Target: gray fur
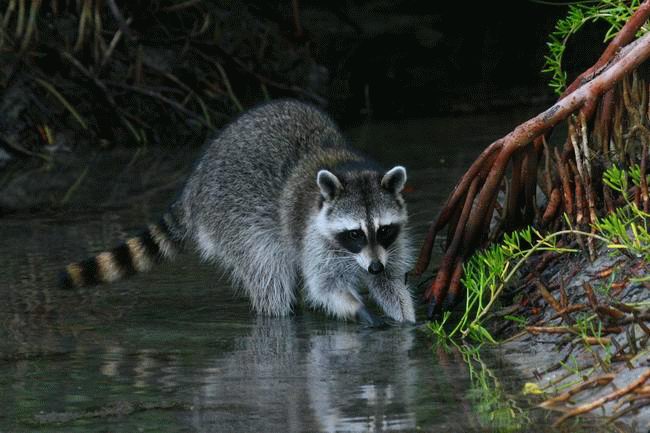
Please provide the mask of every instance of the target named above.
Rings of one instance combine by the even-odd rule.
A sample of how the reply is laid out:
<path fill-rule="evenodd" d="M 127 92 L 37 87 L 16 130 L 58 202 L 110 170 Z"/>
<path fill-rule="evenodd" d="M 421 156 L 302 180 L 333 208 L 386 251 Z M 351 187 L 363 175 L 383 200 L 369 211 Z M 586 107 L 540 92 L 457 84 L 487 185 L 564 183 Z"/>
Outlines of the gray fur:
<path fill-rule="evenodd" d="M 300 102 L 285 100 L 264 104 L 242 115 L 227 127 L 210 143 L 172 209 L 185 240 L 193 241 L 204 259 L 218 261 L 228 270 L 236 285 L 244 289 L 258 312 L 269 315 L 285 315 L 291 312 L 300 282 L 305 286 L 305 298 L 309 304 L 339 318 L 352 318 L 365 306 L 356 289 L 361 285 L 367 285 L 373 298 L 389 317 L 399 321 L 414 321 L 413 302 L 403 279 L 410 266 L 410 248 L 405 228 L 387 251 L 370 244 L 359 255 L 344 251 L 337 244 L 329 224 L 336 220 L 370 221 L 382 212 L 406 224 L 406 209 L 400 193 L 406 175 L 404 169 L 393 170 L 397 181 L 383 178 L 386 173 L 365 157 L 348 147 L 335 124 L 321 111 Z M 372 275 L 360 265 L 373 258 L 384 261 L 385 271 L 378 275 Z"/>

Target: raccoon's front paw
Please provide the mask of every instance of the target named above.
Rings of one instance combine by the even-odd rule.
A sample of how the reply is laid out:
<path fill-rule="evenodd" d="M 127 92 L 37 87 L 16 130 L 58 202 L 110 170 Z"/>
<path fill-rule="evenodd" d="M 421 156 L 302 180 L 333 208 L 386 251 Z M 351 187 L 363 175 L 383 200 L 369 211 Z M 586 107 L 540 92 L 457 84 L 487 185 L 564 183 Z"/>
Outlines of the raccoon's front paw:
<path fill-rule="evenodd" d="M 387 317 L 392 321 L 398 324 L 415 324 L 415 313 L 414 304 L 408 292 L 398 294 L 398 296 L 390 296 L 379 299 L 379 301 L 384 300 L 384 303 L 379 303 Z"/>
<path fill-rule="evenodd" d="M 367 327 L 377 328 L 387 326 L 387 322 L 385 320 L 369 311 L 365 306 L 361 306 L 357 311 L 356 316 L 357 321 L 361 324 Z"/>
<path fill-rule="evenodd" d="M 411 325 L 415 324 L 415 319 L 414 314 L 409 314 L 402 310 L 399 313 L 395 312 L 392 314 L 387 313 L 388 317 L 386 320 L 388 323 L 399 326 L 400 325 Z"/>
<path fill-rule="evenodd" d="M 401 303 L 401 308 L 402 312 L 403 322 L 410 324 L 415 324 L 416 321 L 415 316 L 415 310 L 413 301 L 410 295 L 411 294 L 407 294 L 405 298 Z"/>

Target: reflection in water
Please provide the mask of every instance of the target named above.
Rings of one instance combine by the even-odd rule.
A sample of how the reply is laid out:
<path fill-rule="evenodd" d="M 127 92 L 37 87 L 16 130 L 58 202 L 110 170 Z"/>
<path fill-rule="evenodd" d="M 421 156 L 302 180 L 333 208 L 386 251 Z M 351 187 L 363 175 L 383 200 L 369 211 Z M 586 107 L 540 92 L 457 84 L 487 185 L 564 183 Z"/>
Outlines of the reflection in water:
<path fill-rule="evenodd" d="M 417 368 L 412 367 L 408 354 L 413 344 L 412 332 L 392 331 L 381 333 L 341 333 L 334 335 L 315 336 L 312 340 L 308 355 L 307 374 L 308 394 L 313 412 L 317 419 L 321 430 L 330 432 L 339 431 L 373 431 L 412 430 L 416 427 L 415 411 L 411 406 L 413 402 L 413 392 L 416 387 Z M 348 370 L 356 370 L 356 374 L 350 375 Z M 341 401 L 341 396 L 348 396 L 345 400 Z M 386 372 L 391 375 L 385 378 Z"/>
<path fill-rule="evenodd" d="M 415 415 L 409 393 L 415 389 L 417 368 L 410 368 L 409 355 L 413 342 L 413 330 L 397 329 L 380 332 L 361 332 L 354 326 L 326 327 L 308 320 L 257 318 L 249 336 L 239 340 L 227 357 L 213 359 L 203 370 L 201 387 L 193 401 L 199 407 L 220 407 L 234 404 L 244 412 L 250 411 L 262 416 L 247 418 L 245 429 L 249 431 L 264 431 L 270 425 L 284 426 L 285 431 L 375 431 L 412 430 L 416 425 Z M 193 427 L 199 429 L 222 424 L 224 415 L 217 411 L 204 410 L 191 419 Z"/>

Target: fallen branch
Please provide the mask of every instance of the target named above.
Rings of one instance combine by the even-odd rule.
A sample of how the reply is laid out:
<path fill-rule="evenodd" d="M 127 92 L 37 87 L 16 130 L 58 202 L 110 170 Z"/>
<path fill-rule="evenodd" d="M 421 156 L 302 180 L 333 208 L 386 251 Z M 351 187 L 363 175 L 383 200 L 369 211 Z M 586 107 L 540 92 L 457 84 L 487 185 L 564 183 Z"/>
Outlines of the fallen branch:
<path fill-rule="evenodd" d="M 551 408 L 557 404 L 568 401 L 572 397 L 584 390 L 608 384 L 615 379 L 615 374 L 607 374 L 605 375 L 599 376 L 580 383 L 567 391 L 555 397 L 546 400 L 540 404 L 540 407 L 547 408 Z"/>
<path fill-rule="evenodd" d="M 578 335 L 579 331 L 576 327 L 570 326 L 528 326 L 524 329 L 532 334 L 566 334 L 568 333 Z M 601 331 L 602 334 L 618 334 L 624 331 L 623 327 L 617 326 L 610 327 L 604 328 Z"/>
<path fill-rule="evenodd" d="M 554 424 L 554 426 L 558 426 L 567 420 L 578 415 L 589 412 L 601 406 L 610 401 L 616 400 L 640 387 L 650 378 L 650 369 L 647 369 L 639 378 L 625 387 L 619 389 L 598 399 L 586 404 L 577 407 L 568 412 L 557 420 Z"/>

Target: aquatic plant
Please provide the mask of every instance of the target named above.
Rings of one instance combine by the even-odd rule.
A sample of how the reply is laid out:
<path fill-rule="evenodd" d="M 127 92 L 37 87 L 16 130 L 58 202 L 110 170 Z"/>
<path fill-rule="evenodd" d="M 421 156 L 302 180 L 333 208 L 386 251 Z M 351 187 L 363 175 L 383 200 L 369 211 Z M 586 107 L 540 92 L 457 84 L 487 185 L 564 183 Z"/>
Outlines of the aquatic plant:
<path fill-rule="evenodd" d="M 479 348 L 463 345 L 459 349 L 464 361 L 468 368 L 472 387 L 470 394 L 476 402 L 478 415 L 485 425 L 490 425 L 492 429 L 501 433 L 520 432 L 526 426 L 530 425 L 531 421 L 527 414 L 513 398 L 506 391 L 494 373 L 481 358 Z"/>
<path fill-rule="evenodd" d="M 443 352 L 446 359 L 449 355 L 456 362 L 448 364 L 457 370 L 460 363 L 465 367 L 470 380 L 470 387 L 457 391 L 466 393 L 472 403 L 471 408 L 480 427 L 487 428 L 491 431 L 503 433 L 520 432 L 530 425 L 532 421 L 525 409 L 520 406 L 522 402 L 514 397 L 513 389 L 509 389 L 510 381 L 502 383 L 503 376 L 494 371 L 492 367 L 481 358 L 481 345 L 472 345 L 461 341 L 442 338 L 436 340 L 433 348 L 439 358 Z M 456 372 L 450 376 L 455 376 Z"/>

